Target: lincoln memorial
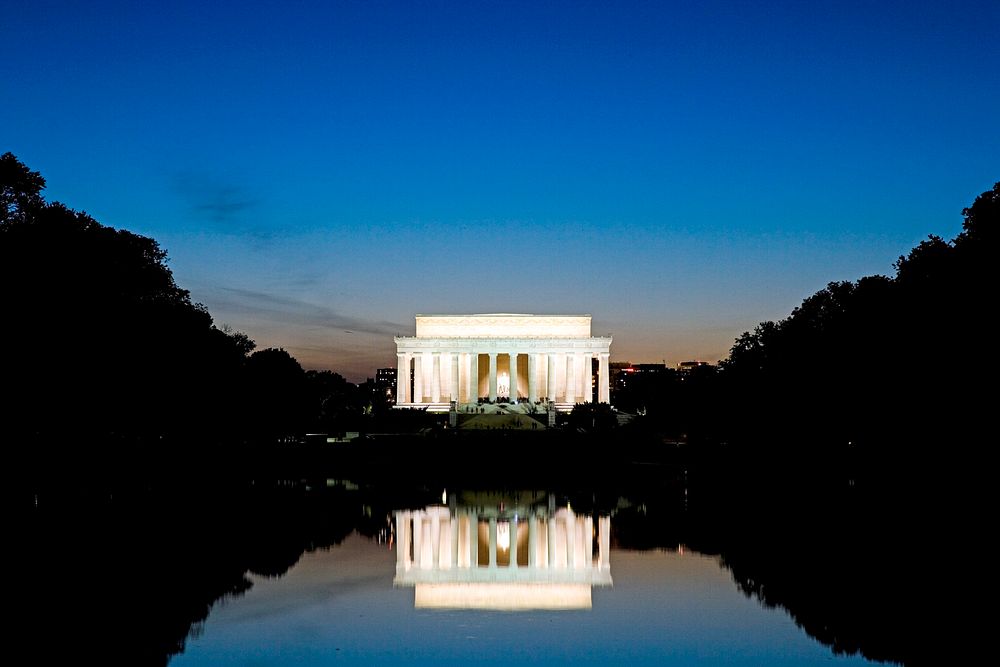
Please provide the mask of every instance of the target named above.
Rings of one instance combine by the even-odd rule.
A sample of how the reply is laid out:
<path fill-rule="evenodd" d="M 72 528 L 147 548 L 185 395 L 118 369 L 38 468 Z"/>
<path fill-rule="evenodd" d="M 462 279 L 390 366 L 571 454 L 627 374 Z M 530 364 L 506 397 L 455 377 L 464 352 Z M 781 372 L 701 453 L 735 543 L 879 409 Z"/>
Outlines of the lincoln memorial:
<path fill-rule="evenodd" d="M 470 315 L 421 315 L 417 314 L 415 336 L 397 336 L 397 407 L 446 409 L 451 405 L 478 404 L 480 400 L 553 404 L 558 409 L 569 410 L 573 404 L 594 401 L 595 386 L 593 360 L 598 359 L 596 401 L 609 403 L 609 349 L 613 338 L 591 336 L 591 315 L 474 314 Z"/>

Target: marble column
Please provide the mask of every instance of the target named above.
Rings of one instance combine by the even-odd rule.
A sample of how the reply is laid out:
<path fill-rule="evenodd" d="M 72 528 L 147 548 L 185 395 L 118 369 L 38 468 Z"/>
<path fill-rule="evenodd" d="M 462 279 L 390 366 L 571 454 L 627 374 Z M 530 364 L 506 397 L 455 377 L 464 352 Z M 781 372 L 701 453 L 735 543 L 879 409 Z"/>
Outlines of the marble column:
<path fill-rule="evenodd" d="M 528 358 L 528 402 L 533 405 L 538 400 L 537 393 L 537 353 L 529 353 Z"/>
<path fill-rule="evenodd" d="M 406 353 L 397 353 L 397 367 L 396 390 L 396 401 L 397 405 L 402 404 L 407 402 L 407 386 L 409 378 L 408 359 Z"/>
<path fill-rule="evenodd" d="M 412 398 L 412 403 L 423 403 L 423 365 L 424 355 L 420 353 L 413 354 L 414 368 L 413 395 Z"/>
<path fill-rule="evenodd" d="M 497 397 L 497 352 L 489 352 L 489 399 L 491 402 L 495 402 Z"/>
<path fill-rule="evenodd" d="M 556 400 L 556 354 L 551 352 L 546 354 L 547 362 L 546 392 L 547 400 L 551 402 Z"/>
<path fill-rule="evenodd" d="M 510 387 L 509 398 L 511 403 L 516 403 L 518 395 L 517 386 L 518 377 L 517 370 L 517 360 L 518 354 L 512 351 L 509 355 L 509 365 Z"/>
<path fill-rule="evenodd" d="M 599 384 L 598 401 L 604 403 L 610 403 L 609 378 L 609 353 L 599 353 Z"/>
<path fill-rule="evenodd" d="M 451 381 L 450 400 L 455 401 L 460 401 L 459 390 L 459 357 L 458 353 L 451 353 Z"/>
<path fill-rule="evenodd" d="M 477 403 L 480 395 L 479 392 L 479 356 L 478 352 L 470 353 L 469 396 L 469 401 L 473 403 Z"/>
<path fill-rule="evenodd" d="M 434 353 L 430 351 L 423 353 L 423 402 L 428 402 L 433 399 L 434 361 Z"/>
<path fill-rule="evenodd" d="M 584 402 L 590 403 L 593 402 L 593 363 L 591 354 L 587 354 L 583 356 L 583 390 Z"/>
<path fill-rule="evenodd" d="M 566 355 L 566 382 L 565 401 L 571 403 L 577 403 L 577 383 L 575 369 L 576 355 L 571 353 Z"/>
<path fill-rule="evenodd" d="M 431 393 L 432 402 L 437 403 L 441 400 L 441 353 L 433 353 L 433 371 Z"/>

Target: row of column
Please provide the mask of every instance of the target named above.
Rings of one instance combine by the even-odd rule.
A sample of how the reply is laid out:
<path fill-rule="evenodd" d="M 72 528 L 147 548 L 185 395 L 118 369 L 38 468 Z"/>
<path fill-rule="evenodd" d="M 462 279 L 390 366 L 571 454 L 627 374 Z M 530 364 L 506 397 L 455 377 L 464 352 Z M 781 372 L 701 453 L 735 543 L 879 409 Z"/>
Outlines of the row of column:
<path fill-rule="evenodd" d="M 503 549 L 498 540 L 500 524 L 508 523 L 509 542 L 506 548 L 510 555 L 508 567 L 514 570 L 522 566 L 517 561 L 518 526 L 527 522 L 527 567 L 532 568 L 577 569 L 610 568 L 610 517 L 598 517 L 597 550 L 595 559 L 593 517 L 575 515 L 565 509 L 546 519 L 533 516 L 520 520 L 498 521 L 497 517 L 489 517 L 487 528 L 487 563 L 479 563 L 480 523 L 477 514 L 471 511 L 451 517 L 446 507 L 421 511 L 401 511 L 396 513 L 397 567 L 407 571 L 412 567 L 427 570 L 486 567 L 496 569 L 498 565 L 498 550 Z"/>
<path fill-rule="evenodd" d="M 479 353 L 431 352 L 419 353 L 397 352 L 397 403 L 438 403 L 444 401 L 477 402 L 480 397 L 479 386 Z M 573 402 L 593 402 L 592 353 L 527 353 L 527 400 L 533 403 L 539 400 L 540 375 L 545 374 L 544 395 L 550 400 Z M 599 365 L 598 402 L 609 403 L 609 353 L 598 353 Z M 488 351 L 488 378 L 487 397 L 491 402 L 497 399 L 497 358 L 499 353 Z M 519 398 L 517 353 L 509 353 L 510 399 Z M 461 375 L 466 376 L 465 391 L 461 391 Z M 411 360 L 413 368 L 411 397 L 410 374 Z M 564 380 L 561 386 L 556 383 L 561 374 Z M 459 373 L 464 365 L 465 373 Z"/>

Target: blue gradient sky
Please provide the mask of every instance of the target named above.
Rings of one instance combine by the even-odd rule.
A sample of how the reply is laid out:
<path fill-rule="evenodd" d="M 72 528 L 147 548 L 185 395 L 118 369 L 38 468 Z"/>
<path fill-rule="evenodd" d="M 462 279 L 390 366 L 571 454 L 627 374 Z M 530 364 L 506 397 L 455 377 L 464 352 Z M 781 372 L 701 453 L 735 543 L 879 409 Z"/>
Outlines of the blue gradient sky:
<path fill-rule="evenodd" d="M 614 333 L 613 358 L 646 361 L 723 358 L 735 337 L 761 320 L 779 318 L 828 281 L 891 272 L 894 259 L 929 232 L 951 237 L 960 229 L 960 209 L 1000 178 L 1000 2 L 766 3 L 385 3 L 373 2 L 69 3 L 4 1 L 0 29 L 0 150 L 10 150 L 49 180 L 48 197 L 93 214 L 99 221 L 156 237 L 167 250 L 177 279 L 222 322 L 246 331 L 262 346 L 284 346 L 310 368 L 333 368 L 356 380 L 394 362 L 392 333 L 411 333 L 416 312 L 592 312 L 596 333 Z"/>

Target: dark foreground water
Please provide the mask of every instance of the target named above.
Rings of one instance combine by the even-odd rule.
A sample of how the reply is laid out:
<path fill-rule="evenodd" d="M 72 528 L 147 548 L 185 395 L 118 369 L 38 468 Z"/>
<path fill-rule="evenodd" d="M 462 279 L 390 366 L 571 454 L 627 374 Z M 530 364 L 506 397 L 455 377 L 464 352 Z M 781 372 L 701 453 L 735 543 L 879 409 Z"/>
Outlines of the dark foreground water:
<path fill-rule="evenodd" d="M 785 609 L 769 609 L 740 591 L 718 557 L 684 551 L 611 549 L 612 587 L 594 589 L 591 609 L 547 611 L 511 611 L 414 609 L 414 589 L 392 586 L 396 557 L 388 545 L 354 533 L 337 546 L 305 555 L 287 574 L 279 578 L 252 577 L 253 588 L 241 597 L 219 603 L 173 665 L 396 665 L 400 664 L 691 665 L 795 665 L 872 664 L 859 657 L 840 657 L 797 627 Z"/>

